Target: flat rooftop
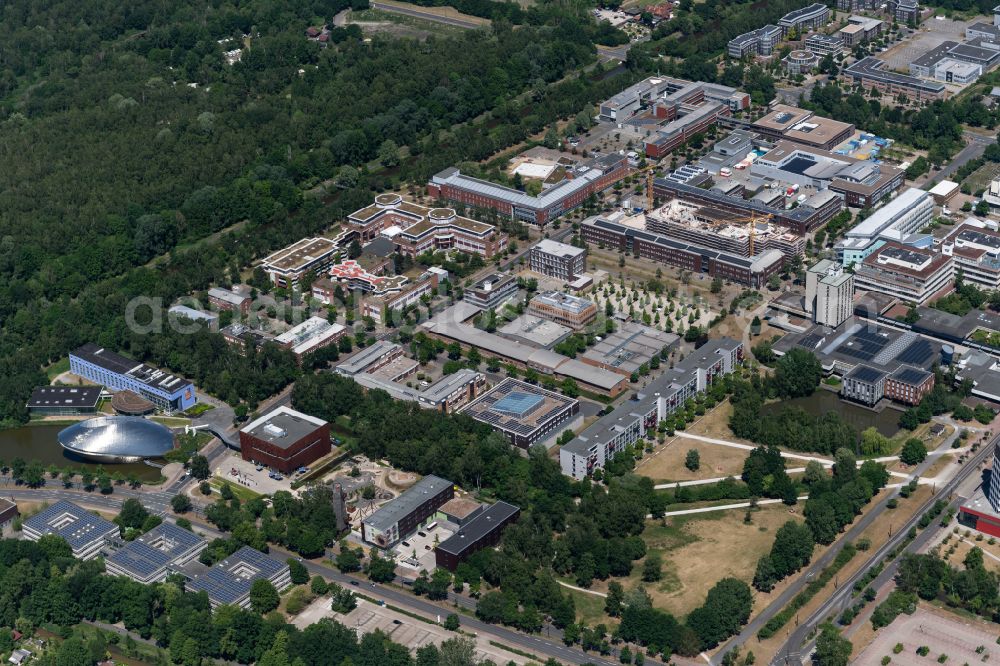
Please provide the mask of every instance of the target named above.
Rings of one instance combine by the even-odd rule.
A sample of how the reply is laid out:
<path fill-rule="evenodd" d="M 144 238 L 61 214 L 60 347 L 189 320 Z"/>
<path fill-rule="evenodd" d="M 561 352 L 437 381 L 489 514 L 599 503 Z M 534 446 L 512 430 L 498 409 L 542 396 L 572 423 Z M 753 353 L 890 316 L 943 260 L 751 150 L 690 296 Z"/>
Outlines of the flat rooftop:
<path fill-rule="evenodd" d="M 240 432 L 245 433 L 281 448 L 286 448 L 326 424 L 324 420 L 297 411 L 285 406 L 281 406 L 243 427 Z"/>
<path fill-rule="evenodd" d="M 428 500 L 432 495 L 436 495 L 452 484 L 452 482 L 433 475 L 429 475 L 422 478 L 396 498 L 387 503 L 370 516 L 364 519 L 364 523 L 379 531 L 385 532 Z"/>
<path fill-rule="evenodd" d="M 288 565 L 248 546 L 243 546 L 233 554 L 221 561 L 204 573 L 188 583 L 187 587 L 194 592 L 205 591 L 212 600 L 220 604 L 237 604 L 249 594 L 254 581 L 260 579 L 270 579 L 280 573 Z"/>
<path fill-rule="evenodd" d="M 756 121 L 752 123 L 751 127 L 768 129 L 779 132 L 791 140 L 809 144 L 823 144 L 844 133 L 853 129 L 853 125 L 817 115 L 810 111 L 782 104 L 777 104 L 772 111 Z"/>
<path fill-rule="evenodd" d="M 578 404 L 578 400 L 511 378 L 506 378 L 498 385 L 469 404 L 462 408 L 462 412 L 499 430 L 529 437 L 534 432 L 544 427 L 549 421 Z"/>
<path fill-rule="evenodd" d="M 32 392 L 27 404 L 27 409 L 50 408 L 95 408 L 99 400 L 103 388 L 99 386 L 44 386 L 35 388 Z"/>
<path fill-rule="evenodd" d="M 634 322 L 624 322 L 613 333 L 603 336 L 602 340 L 584 352 L 582 358 L 614 367 L 628 373 L 638 370 L 641 365 L 650 361 L 653 355 L 658 354 L 665 348 L 671 348 L 677 345 L 680 339 L 678 335 L 666 332 Z"/>
<path fill-rule="evenodd" d="M 345 361 L 337 364 L 337 370 L 340 374 L 353 375 L 362 372 L 384 356 L 403 349 L 398 344 L 383 340 L 380 340 L 375 343 L 362 349 L 357 353 Z"/>
<path fill-rule="evenodd" d="M 263 264 L 281 271 L 297 271 L 302 269 L 319 259 L 333 254 L 336 250 L 336 245 L 332 240 L 322 237 L 303 239 L 287 247 L 273 253 L 264 259 Z"/>
<path fill-rule="evenodd" d="M 532 248 L 542 252 L 552 255 L 569 258 L 578 256 L 586 253 L 586 249 L 555 241 L 548 239 L 542 239 Z"/>
<path fill-rule="evenodd" d="M 572 329 L 568 327 L 531 314 L 525 314 L 520 316 L 498 329 L 498 333 L 502 336 L 519 339 L 542 348 L 546 348 L 555 344 L 572 333 Z"/>
<path fill-rule="evenodd" d="M 200 547 L 205 541 L 194 533 L 169 522 L 164 522 L 130 542 L 107 558 L 107 562 L 142 579 L 148 578 L 177 559 Z"/>
<path fill-rule="evenodd" d="M 66 500 L 61 500 L 23 521 L 23 527 L 43 535 L 50 534 L 63 538 L 73 550 L 90 545 L 95 539 L 99 539 L 111 534 L 118 534 L 119 529 L 117 525 Z"/>
<path fill-rule="evenodd" d="M 437 549 L 447 553 L 459 556 L 506 521 L 520 512 L 518 507 L 499 500 L 482 511 L 450 537 L 436 546 Z"/>
<path fill-rule="evenodd" d="M 71 355 L 75 356 L 86 362 L 96 365 L 115 374 L 126 375 L 146 385 L 172 394 L 186 387 L 190 387 L 191 383 L 185 379 L 128 358 L 92 343 L 86 343 L 72 352 Z"/>

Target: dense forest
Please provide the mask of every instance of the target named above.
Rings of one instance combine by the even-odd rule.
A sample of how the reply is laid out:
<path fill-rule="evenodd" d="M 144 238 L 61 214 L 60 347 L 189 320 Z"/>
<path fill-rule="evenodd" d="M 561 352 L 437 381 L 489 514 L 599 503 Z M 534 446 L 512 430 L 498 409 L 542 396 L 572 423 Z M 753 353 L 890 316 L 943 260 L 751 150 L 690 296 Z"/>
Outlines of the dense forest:
<path fill-rule="evenodd" d="M 456 655 L 472 652 L 460 638 L 420 648 L 414 658 L 405 646 L 395 643 L 379 630 L 358 638 L 355 630 L 327 617 L 299 631 L 279 613 L 262 613 L 229 605 L 212 612 L 206 593 L 184 592 L 182 582 L 172 579 L 158 585 L 144 585 L 125 578 L 104 575 L 103 560 L 75 561 L 67 544 L 59 537 L 45 536 L 37 543 L 18 540 L 0 540 L 0 650 L 12 648 L 11 631 L 14 627 L 29 635 L 37 627 L 53 628 L 62 639 L 56 649 L 32 660 L 44 666 L 92 666 L 106 657 L 107 642 L 94 636 L 86 640 L 75 635 L 74 626 L 86 621 L 123 624 L 126 629 L 167 649 L 171 662 L 191 666 L 215 659 L 265 666 L 318 666 L 364 664 L 384 666 L 436 666 L 440 664 L 479 662 L 454 661 Z M 127 651 L 134 649 L 136 641 L 129 636 L 121 647 Z"/>
<path fill-rule="evenodd" d="M 421 42 L 374 37 L 369 44 L 347 33 L 326 49 L 302 37 L 305 26 L 329 19 L 342 3 L 244 5 L 140 2 L 122 6 L 96 0 L 82 3 L 6 3 L 0 23 L 0 43 L 19 46 L 0 50 L 4 94 L 0 99 L 0 153 L 7 158 L 0 189 L 0 426 L 24 422 L 27 392 L 46 380 L 40 370 L 86 340 L 126 350 L 133 344 L 122 318 L 130 299 L 141 296 L 170 301 L 213 284 L 227 284 L 256 257 L 320 230 L 370 201 L 375 192 L 402 182 L 423 182 L 439 169 L 462 161 L 483 159 L 618 91 L 637 74 L 565 76 L 593 60 L 592 19 L 578 9 L 566 9 L 562 19 L 514 30 L 504 26 Z M 387 171 L 370 172 L 365 164 L 382 153 L 386 140 L 399 147 L 400 164 Z M 222 51 L 243 47 L 242 61 L 225 66 Z M 331 193 L 322 199 L 305 191 L 328 180 Z M 194 242 L 226 229 L 208 242 Z"/>

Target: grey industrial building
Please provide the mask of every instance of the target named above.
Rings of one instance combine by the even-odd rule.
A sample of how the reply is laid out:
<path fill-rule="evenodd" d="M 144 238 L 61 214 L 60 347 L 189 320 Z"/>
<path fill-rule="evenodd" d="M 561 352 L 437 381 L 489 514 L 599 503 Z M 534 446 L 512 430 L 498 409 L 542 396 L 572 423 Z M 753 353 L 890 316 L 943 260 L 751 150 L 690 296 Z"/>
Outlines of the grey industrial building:
<path fill-rule="evenodd" d="M 433 475 L 428 475 L 416 482 L 413 486 L 366 518 L 362 519 L 362 540 L 383 549 L 388 549 L 414 532 L 421 523 L 433 515 L 443 505 L 454 497 L 454 485 L 449 481 Z"/>
<path fill-rule="evenodd" d="M 105 545 L 106 540 L 117 537 L 120 533 L 119 526 L 86 510 L 71 502 L 65 500 L 61 500 L 23 521 L 22 532 L 24 538 L 30 541 L 37 541 L 44 535 L 54 535 L 60 537 L 70 546 L 74 557 L 83 560 L 88 560 L 96 557 Z"/>

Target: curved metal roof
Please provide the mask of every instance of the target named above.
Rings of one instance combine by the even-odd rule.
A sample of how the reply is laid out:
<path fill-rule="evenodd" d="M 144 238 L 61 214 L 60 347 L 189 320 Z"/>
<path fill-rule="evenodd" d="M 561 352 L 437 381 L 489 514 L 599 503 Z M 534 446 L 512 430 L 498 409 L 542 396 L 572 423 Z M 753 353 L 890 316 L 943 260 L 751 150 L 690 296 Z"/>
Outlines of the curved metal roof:
<path fill-rule="evenodd" d="M 86 455 L 131 456 L 154 458 L 161 457 L 173 448 L 174 437 L 170 429 L 153 421 L 138 417 L 126 416 L 103 416 L 79 422 L 61 431 L 57 437 L 60 444 L 68 450 Z"/>

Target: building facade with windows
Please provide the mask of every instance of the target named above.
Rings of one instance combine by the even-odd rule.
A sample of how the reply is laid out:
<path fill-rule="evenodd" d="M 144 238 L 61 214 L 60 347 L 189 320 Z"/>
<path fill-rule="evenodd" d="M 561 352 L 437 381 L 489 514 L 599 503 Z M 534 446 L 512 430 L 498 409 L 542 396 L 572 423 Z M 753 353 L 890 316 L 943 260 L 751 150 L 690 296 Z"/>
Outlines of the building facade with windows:
<path fill-rule="evenodd" d="M 832 260 L 822 260 L 807 270 L 806 283 L 805 309 L 812 314 L 814 322 L 835 328 L 851 316 L 853 311 L 854 275 Z"/>
<path fill-rule="evenodd" d="M 454 485 L 449 481 L 433 475 L 428 475 L 419 480 L 407 490 L 366 518 L 362 519 L 362 539 L 366 542 L 383 549 L 388 549 L 417 530 L 418 526 L 436 513 L 439 508 L 454 497 Z"/>
<path fill-rule="evenodd" d="M 301 467 L 307 466 L 332 451 L 329 424 L 324 420 L 281 406 L 244 426 L 240 431 L 241 456 L 244 460 L 257 463 L 284 474 L 290 474 Z"/>
<path fill-rule="evenodd" d="M 887 373 L 876 368 L 859 364 L 843 377 L 841 390 L 841 394 L 844 398 L 864 404 L 868 406 L 872 406 L 879 402 L 885 394 Z"/>
<path fill-rule="evenodd" d="M 532 247 L 529 256 L 529 267 L 532 271 L 569 282 L 574 281 L 586 272 L 586 249 L 547 239 L 543 239 Z"/>
<path fill-rule="evenodd" d="M 195 405 L 197 400 L 194 384 L 181 377 L 133 360 L 92 343 L 86 343 L 69 354 L 70 372 L 115 391 L 129 390 L 154 403 L 158 409 L 168 413 L 183 411 Z"/>
<path fill-rule="evenodd" d="M 910 405 L 917 405 L 933 389 L 935 382 L 935 374 L 926 370 L 908 365 L 902 365 L 886 377 L 885 390 L 885 396 L 895 401 Z"/>

